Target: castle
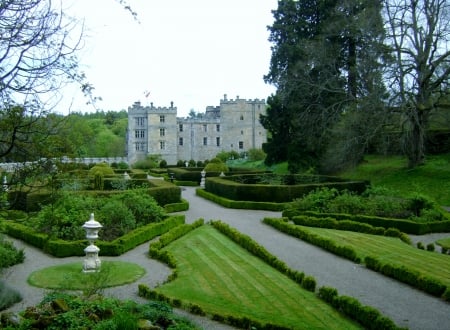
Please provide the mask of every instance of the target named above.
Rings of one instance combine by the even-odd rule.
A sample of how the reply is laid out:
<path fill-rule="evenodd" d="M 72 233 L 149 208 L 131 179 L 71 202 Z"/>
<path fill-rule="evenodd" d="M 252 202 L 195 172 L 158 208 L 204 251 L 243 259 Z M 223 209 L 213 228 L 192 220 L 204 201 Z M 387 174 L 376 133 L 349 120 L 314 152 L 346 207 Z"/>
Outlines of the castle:
<path fill-rule="evenodd" d="M 131 164 L 150 155 L 159 155 L 170 165 L 175 164 L 180 160 L 202 160 L 211 159 L 221 151 L 235 151 L 241 154 L 253 148 L 262 148 L 262 144 L 267 141 L 267 133 L 259 121 L 260 114 L 266 114 L 266 104 L 264 99 L 256 99 L 252 100 L 240 99 L 238 95 L 235 99 L 227 99 L 226 93 L 218 106 L 207 106 L 205 113 L 192 117 L 185 118 L 177 117 L 177 109 L 171 101 L 171 107 L 154 107 L 152 102 L 149 106 L 142 106 L 140 102 L 135 102 L 128 110 L 128 122 L 127 153 L 128 163 Z"/>

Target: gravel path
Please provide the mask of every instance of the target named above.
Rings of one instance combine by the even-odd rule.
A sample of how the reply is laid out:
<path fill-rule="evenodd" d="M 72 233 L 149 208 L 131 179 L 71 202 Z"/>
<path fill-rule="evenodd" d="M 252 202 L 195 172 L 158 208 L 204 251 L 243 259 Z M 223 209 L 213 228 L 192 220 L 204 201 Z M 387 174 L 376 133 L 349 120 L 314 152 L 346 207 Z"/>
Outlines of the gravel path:
<path fill-rule="evenodd" d="M 194 187 L 185 187 L 181 196 L 190 202 L 190 210 L 181 213 L 186 214 L 186 222 L 190 223 L 200 218 L 207 220 L 221 220 L 245 234 L 249 235 L 270 252 L 285 262 L 291 268 L 296 269 L 314 277 L 317 281 L 318 287 L 323 286 L 335 287 L 341 295 L 353 296 L 363 304 L 373 306 L 401 326 L 419 330 L 450 330 L 450 304 L 358 265 L 329 253 L 312 245 L 279 232 L 259 221 L 264 217 L 279 217 L 282 213 L 265 211 L 227 209 L 196 196 Z M 18 311 L 40 302 L 47 291 L 27 285 L 27 278 L 32 271 L 60 263 L 65 263 L 80 259 L 79 257 L 63 258 L 55 258 L 17 240 L 13 240 L 18 248 L 24 248 L 26 255 L 26 261 L 11 268 L 6 275 L 8 283 L 19 290 L 24 297 L 23 301 L 11 307 L 9 311 Z M 137 263 L 146 269 L 147 273 L 135 283 L 105 290 L 105 295 L 144 302 L 137 294 L 137 283 L 144 283 L 153 288 L 164 281 L 171 272 L 167 266 L 147 257 L 148 242 L 119 257 L 102 257 L 102 260 L 122 260 Z M 175 311 L 187 317 L 204 329 L 219 330 L 234 329 L 208 319 L 189 314 L 180 310 Z M 450 236 L 450 234 L 434 234 L 429 238 L 425 236 L 412 238 L 424 242 Z"/>

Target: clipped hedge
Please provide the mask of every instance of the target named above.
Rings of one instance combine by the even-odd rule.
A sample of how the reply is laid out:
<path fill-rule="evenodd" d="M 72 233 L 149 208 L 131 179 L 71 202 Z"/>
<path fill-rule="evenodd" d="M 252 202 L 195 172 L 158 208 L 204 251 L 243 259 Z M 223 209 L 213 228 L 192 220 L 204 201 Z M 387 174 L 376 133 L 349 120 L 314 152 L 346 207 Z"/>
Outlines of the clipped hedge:
<path fill-rule="evenodd" d="M 316 282 L 314 278 L 310 276 L 305 276 L 303 272 L 299 272 L 291 269 L 282 261 L 270 253 L 262 246 L 255 241 L 250 237 L 241 233 L 228 225 L 220 221 L 212 221 L 211 225 L 239 245 L 271 266 L 287 276 L 307 290 L 314 292 L 315 290 Z"/>
<path fill-rule="evenodd" d="M 300 225 L 312 227 L 327 228 L 339 230 L 343 230 L 363 233 L 375 235 L 380 235 L 392 237 L 397 237 L 408 244 L 412 244 L 409 236 L 401 232 L 395 228 L 390 228 L 386 229 L 382 227 L 375 227 L 371 225 L 364 223 L 357 222 L 349 220 L 344 220 L 338 221 L 330 217 L 322 218 L 318 218 L 305 215 L 301 215 L 290 218 L 296 225 Z"/>
<path fill-rule="evenodd" d="M 338 221 L 349 220 L 354 222 L 365 223 L 375 227 L 382 227 L 386 229 L 391 228 L 395 228 L 402 232 L 409 234 L 420 235 L 437 232 L 450 232 L 450 220 L 440 221 L 421 223 L 410 220 L 402 219 L 387 218 L 375 216 L 363 215 L 356 215 L 336 213 L 323 213 L 311 211 L 301 211 L 293 209 L 284 209 L 282 215 L 284 217 L 292 218 L 299 215 L 307 215 L 319 218 L 332 218 Z"/>
<path fill-rule="evenodd" d="M 264 202 L 274 202 L 278 203 L 291 202 L 293 199 L 302 197 L 311 191 L 324 187 L 335 188 L 339 190 L 347 190 L 362 193 L 366 188 L 369 182 L 363 181 L 350 181 L 342 180 L 338 182 L 328 182 L 288 185 L 266 184 L 246 184 L 233 181 L 233 176 L 224 178 L 218 177 L 208 178 L 205 183 L 205 190 L 216 195 L 232 200 Z M 240 175 L 241 178 L 246 176 Z"/>
<path fill-rule="evenodd" d="M 156 200 L 158 204 L 162 206 L 168 204 L 180 202 L 181 198 L 181 188 L 163 180 L 159 179 L 138 179 L 134 180 L 130 180 L 131 184 L 141 185 L 146 185 L 150 186 L 145 191 Z M 14 209 L 29 212 L 39 211 L 41 207 L 40 206 L 50 203 L 52 199 L 52 192 L 44 188 L 42 191 L 29 193 L 22 191 L 15 191 L 13 190 L 8 192 L 8 200 Z M 75 191 L 72 193 L 92 194 L 98 196 L 107 196 L 112 194 L 116 194 L 122 192 L 119 190 L 88 190 L 84 191 Z M 115 178 L 105 179 L 104 182 L 105 188 L 111 188 L 111 182 L 119 180 Z"/>
<path fill-rule="evenodd" d="M 31 228 L 23 224 L 10 221 L 4 221 L 2 222 L 4 229 L 4 233 L 10 236 L 21 240 L 27 243 L 40 249 L 43 249 L 47 242 L 49 238 L 47 234 L 39 233 L 35 231 Z"/>
<path fill-rule="evenodd" d="M 140 227 L 117 239 L 111 242 L 97 241 L 96 244 L 100 249 L 100 255 L 107 256 L 118 256 L 166 232 L 172 228 L 183 224 L 185 220 L 184 215 L 175 215 L 167 218 L 163 222 L 153 223 Z M 28 227 L 21 224 L 5 221 L 5 233 L 10 236 L 20 239 L 56 257 L 60 257 L 81 256 L 85 255 L 84 250 L 88 244 L 86 240 L 68 241 L 57 239 L 51 239 L 46 235 L 35 232 Z"/>
<path fill-rule="evenodd" d="M 172 203 L 164 205 L 164 209 L 166 213 L 170 213 L 177 212 L 185 211 L 189 209 L 189 202 L 186 200 L 182 199 L 181 202 L 176 203 Z"/>
<path fill-rule="evenodd" d="M 374 330 L 384 329 L 385 330 L 392 330 L 401 329 L 390 319 L 384 316 L 375 308 L 368 306 L 364 306 L 355 298 L 347 296 L 339 296 L 336 289 L 327 287 L 323 287 L 319 289 L 318 296 L 322 299 L 330 304 L 342 313 L 363 325 L 365 329 Z"/>
<path fill-rule="evenodd" d="M 328 251 L 357 263 L 360 263 L 361 261 L 356 252 L 353 248 L 346 246 L 337 245 L 333 240 L 327 239 L 314 234 L 304 230 L 300 227 L 296 225 L 291 224 L 285 221 L 287 219 L 273 218 L 264 218 L 263 222 L 281 231 L 290 235 L 301 239 L 305 241 L 320 247 Z"/>
<path fill-rule="evenodd" d="M 158 241 L 154 242 L 149 245 L 149 253 L 150 257 L 154 258 L 161 261 L 165 263 L 172 268 L 176 268 L 176 262 L 173 256 L 167 251 L 162 249 L 169 244 L 179 238 L 185 235 L 196 228 L 201 227 L 204 223 L 204 219 L 199 219 L 191 224 L 182 224 L 173 228 L 160 237 Z"/>
<path fill-rule="evenodd" d="M 236 201 L 221 197 L 209 192 L 205 191 L 204 189 L 198 188 L 195 193 L 199 196 L 214 202 L 224 207 L 236 209 L 248 209 L 257 210 L 278 211 L 282 211 L 288 203 L 261 202 L 243 201 Z"/>
<path fill-rule="evenodd" d="M 417 271 L 409 269 L 403 266 L 399 266 L 382 262 L 376 258 L 368 255 L 364 260 L 366 267 L 407 284 L 435 296 L 440 297 L 446 301 L 450 301 L 450 297 L 445 293 L 450 291 L 450 288 L 436 279 L 423 275 Z"/>

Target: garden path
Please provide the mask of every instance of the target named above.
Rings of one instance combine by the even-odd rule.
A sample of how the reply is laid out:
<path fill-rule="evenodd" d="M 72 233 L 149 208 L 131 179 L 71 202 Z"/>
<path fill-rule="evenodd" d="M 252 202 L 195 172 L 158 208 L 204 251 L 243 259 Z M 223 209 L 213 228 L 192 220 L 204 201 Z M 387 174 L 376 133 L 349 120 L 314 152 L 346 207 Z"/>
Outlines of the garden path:
<path fill-rule="evenodd" d="M 335 287 L 340 295 L 351 296 L 359 300 L 362 304 L 372 306 L 393 320 L 397 325 L 411 329 L 424 330 L 450 330 L 450 304 L 440 299 L 434 297 L 347 260 L 325 251 L 315 246 L 280 232 L 261 222 L 262 217 L 279 217 L 282 213 L 262 211 L 227 209 L 195 195 L 195 188 L 187 187 L 183 191 L 183 198 L 189 201 L 190 207 L 188 211 L 184 212 L 186 216 L 186 222 L 190 223 L 201 217 L 206 221 L 219 219 L 252 238 L 291 268 L 312 276 L 317 280 L 318 287 L 325 286 Z M 414 240 L 419 240 L 425 243 L 429 242 L 428 234 L 421 237 L 414 236 Z M 430 239 L 436 239 L 449 236 L 449 233 L 440 235 L 434 233 Z"/>
<path fill-rule="evenodd" d="M 265 211 L 227 209 L 195 195 L 195 187 L 183 187 L 182 197 L 190 203 L 189 210 L 181 213 L 185 214 L 187 223 L 191 223 L 199 218 L 210 220 L 221 220 L 252 238 L 284 262 L 291 268 L 296 269 L 314 277 L 317 281 L 318 286 L 334 286 L 340 294 L 355 297 L 363 304 L 373 306 L 401 326 L 419 330 L 450 330 L 450 304 L 358 265 L 327 252 L 310 244 L 284 234 L 262 223 L 261 219 L 265 217 L 279 217 L 282 213 Z M 10 268 L 6 276 L 8 284 L 20 290 L 25 300 L 11 307 L 9 311 L 20 311 L 41 301 L 47 290 L 32 287 L 26 282 L 30 273 L 39 269 L 60 263 L 72 262 L 81 258 L 75 257 L 61 259 L 50 256 L 18 240 L 12 239 L 17 247 L 24 249 L 26 256 L 25 262 Z M 105 295 L 144 302 L 137 294 L 137 283 L 144 283 L 153 287 L 163 282 L 170 273 L 170 269 L 157 261 L 147 258 L 148 242 L 118 257 L 102 257 L 102 260 L 123 260 L 139 264 L 147 270 L 146 274 L 135 283 L 105 290 Z M 212 321 L 208 319 L 187 314 L 177 309 L 177 313 L 183 314 L 205 329 L 212 330 L 223 330 L 232 328 Z M 427 243 L 427 236 L 418 237 L 423 243 Z"/>

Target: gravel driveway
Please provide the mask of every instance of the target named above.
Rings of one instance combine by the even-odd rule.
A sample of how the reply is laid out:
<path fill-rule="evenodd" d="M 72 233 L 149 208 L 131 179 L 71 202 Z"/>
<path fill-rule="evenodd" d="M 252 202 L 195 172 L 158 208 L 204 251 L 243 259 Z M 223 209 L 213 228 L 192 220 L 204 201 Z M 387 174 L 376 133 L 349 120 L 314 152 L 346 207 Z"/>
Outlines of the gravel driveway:
<path fill-rule="evenodd" d="M 396 281 L 341 258 L 300 240 L 284 234 L 260 222 L 263 217 L 279 217 L 282 213 L 265 211 L 227 209 L 196 196 L 194 187 L 184 187 L 182 197 L 190 202 L 190 210 L 181 213 L 186 214 L 186 222 L 190 223 L 200 218 L 207 220 L 221 220 L 252 238 L 288 265 L 291 269 L 296 269 L 314 277 L 317 281 L 318 287 L 329 286 L 336 288 L 340 294 L 355 297 L 363 304 L 373 306 L 392 319 L 397 325 L 419 330 L 450 330 L 450 304 Z M 60 263 L 64 263 L 81 259 L 77 257 L 63 258 L 54 258 L 18 240 L 14 240 L 17 247 L 25 249 L 26 261 L 9 269 L 6 282 L 20 291 L 25 298 L 22 302 L 13 306 L 8 310 L 15 311 L 23 310 L 25 307 L 37 304 L 45 294 L 45 290 L 33 287 L 27 284 L 27 278 L 32 271 Z M 163 282 L 170 273 L 170 269 L 164 265 L 147 257 L 148 242 L 119 257 L 102 257 L 102 260 L 123 260 L 136 263 L 144 267 L 148 272 L 136 283 L 144 283 L 153 287 Z M 143 303 L 145 301 L 137 296 L 137 284 L 133 284 L 107 289 L 104 294 L 123 299 L 132 299 Z M 186 316 L 205 329 L 232 329 L 232 328 L 201 317 L 194 316 L 178 310 L 177 312 Z M 432 239 L 450 236 L 450 234 L 439 235 L 433 234 Z M 414 238 L 426 242 L 427 236 Z"/>

